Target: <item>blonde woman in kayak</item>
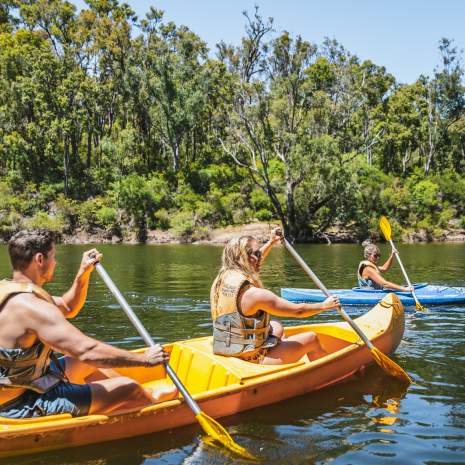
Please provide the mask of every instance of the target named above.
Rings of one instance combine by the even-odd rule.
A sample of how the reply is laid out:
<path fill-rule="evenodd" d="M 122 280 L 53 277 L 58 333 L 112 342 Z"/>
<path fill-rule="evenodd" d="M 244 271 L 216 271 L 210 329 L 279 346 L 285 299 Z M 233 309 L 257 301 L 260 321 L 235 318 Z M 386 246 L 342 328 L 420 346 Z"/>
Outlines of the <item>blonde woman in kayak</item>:
<path fill-rule="evenodd" d="M 395 255 L 398 253 L 397 250 L 393 249 L 389 258 L 382 266 L 378 266 L 377 263 L 381 255 L 378 247 L 373 244 L 367 244 L 364 248 L 364 259 L 359 264 L 357 272 L 358 282 L 359 287 L 369 288 L 378 290 L 389 289 L 393 289 L 401 291 L 410 292 L 411 288 L 403 286 L 390 282 L 383 278 L 382 274 L 390 269 Z"/>
<path fill-rule="evenodd" d="M 244 236 L 230 240 L 223 252 L 221 269 L 211 288 L 211 310 L 213 322 L 213 349 L 215 354 L 240 358 L 250 362 L 262 364 L 282 364 L 296 362 L 306 353 L 312 361 L 327 354 L 321 346 L 315 333 L 310 332 L 284 337 L 283 327 L 279 322 L 270 320 L 270 316 L 304 318 L 338 306 L 340 301 L 335 297 L 330 297 L 321 303 L 311 304 L 300 304 L 292 303 L 263 288 L 260 278 L 260 266 L 274 244 L 280 242 L 281 238 L 280 230 L 275 230 L 267 243 L 260 248 L 256 239 L 251 236 Z"/>

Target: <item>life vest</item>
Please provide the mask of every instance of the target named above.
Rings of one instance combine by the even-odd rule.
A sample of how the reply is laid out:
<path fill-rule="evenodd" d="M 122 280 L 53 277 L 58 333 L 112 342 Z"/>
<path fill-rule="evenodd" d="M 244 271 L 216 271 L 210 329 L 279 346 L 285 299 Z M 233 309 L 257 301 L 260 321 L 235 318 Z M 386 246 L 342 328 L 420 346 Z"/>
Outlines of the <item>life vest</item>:
<path fill-rule="evenodd" d="M 210 298 L 213 323 L 213 352 L 220 355 L 241 357 L 242 356 L 249 356 L 261 349 L 275 346 L 279 340 L 275 337 L 270 335 L 270 318 L 269 314 L 261 310 L 254 315 L 249 317 L 244 316 L 238 308 L 237 299 L 243 286 L 249 285 L 254 286 L 250 278 L 238 271 L 230 270 L 221 275 L 221 284 L 216 292 L 217 277 L 212 285 Z"/>
<path fill-rule="evenodd" d="M 380 275 L 381 273 L 377 265 L 368 260 L 364 260 L 359 263 L 357 272 L 358 284 L 361 287 L 371 288 L 377 290 L 382 290 L 384 289 L 383 285 L 377 283 L 370 278 L 365 279 L 361 276 L 365 267 L 370 267 L 377 271 Z"/>
<path fill-rule="evenodd" d="M 39 393 L 43 393 L 47 391 L 64 379 L 61 374 L 49 371 L 50 360 L 52 356 L 52 348 L 38 340 L 30 347 L 25 349 L 21 348 L 10 349 L 4 348 L 0 348 L 0 389 L 11 388 L 25 388 Z M 12 296 L 21 293 L 33 293 L 38 297 L 54 304 L 52 297 L 43 289 L 31 283 L 16 282 L 7 280 L 0 280 L 0 312 L 4 303 Z"/>

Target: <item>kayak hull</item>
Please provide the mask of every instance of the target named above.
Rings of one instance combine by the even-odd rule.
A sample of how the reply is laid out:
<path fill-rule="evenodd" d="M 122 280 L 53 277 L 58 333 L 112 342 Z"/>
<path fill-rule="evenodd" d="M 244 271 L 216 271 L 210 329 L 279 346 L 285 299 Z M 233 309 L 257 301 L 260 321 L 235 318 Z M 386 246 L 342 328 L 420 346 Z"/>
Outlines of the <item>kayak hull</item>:
<path fill-rule="evenodd" d="M 351 289 L 336 289 L 328 291 L 332 294 L 338 296 L 342 305 L 374 305 L 390 292 L 395 292 L 399 297 L 403 305 L 408 306 L 414 306 L 415 302 L 411 293 L 395 291 L 387 291 L 357 288 Z M 444 305 L 465 304 L 465 287 L 452 287 L 421 284 L 415 284 L 415 292 L 420 303 L 427 306 L 436 305 Z M 281 288 L 281 296 L 286 299 L 293 302 L 322 302 L 326 298 L 320 290 L 316 289 Z"/>
<path fill-rule="evenodd" d="M 170 364 L 198 403 L 201 409 L 213 418 L 220 418 L 308 393 L 343 381 L 373 363 L 371 353 L 344 321 L 339 323 L 306 325 L 286 328 L 286 334 L 290 335 L 304 331 L 314 331 L 329 355 L 311 362 L 306 355 L 298 362 L 286 365 L 264 366 L 250 363 L 237 359 L 212 355 L 210 336 L 176 343 L 165 346 L 171 353 Z M 11 420 L 0 417 L 0 456 L 10 456 L 78 446 L 162 431 L 196 423 L 194 415 L 180 398 L 150 406 L 137 411 L 119 412 L 109 415 L 95 415 L 73 418 L 68 415 L 60 415 L 24 420 Z M 394 294 L 390 294 L 382 302 L 356 320 L 369 339 L 384 353 L 391 353 L 399 344 L 404 332 L 404 317 L 403 306 Z M 130 368 L 118 370 L 123 375 L 132 377 L 148 387 L 169 382 L 162 366 L 149 369 Z"/>

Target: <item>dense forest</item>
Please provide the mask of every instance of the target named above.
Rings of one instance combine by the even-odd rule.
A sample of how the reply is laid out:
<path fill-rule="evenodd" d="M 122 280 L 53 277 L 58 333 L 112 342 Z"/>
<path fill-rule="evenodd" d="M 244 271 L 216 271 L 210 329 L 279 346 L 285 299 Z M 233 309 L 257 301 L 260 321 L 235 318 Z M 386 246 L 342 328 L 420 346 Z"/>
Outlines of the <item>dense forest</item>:
<path fill-rule="evenodd" d="M 73 4 L 62 0 L 1 0 L 0 5 L 0 234 L 4 239 L 23 227 L 48 227 L 66 236 L 81 231 L 121 236 L 132 230 L 142 242 L 150 229 L 166 229 L 185 239 L 206 237 L 211 227 L 262 221 L 281 222 L 287 233 L 299 240 L 320 240 L 330 228 L 346 228 L 360 238 L 376 231 L 379 215 L 388 214 L 397 233 L 424 230 L 430 239 L 439 238 L 444 230 L 465 228 L 465 154 L 464 71 L 461 52 L 450 38 L 438 38 L 438 65 L 429 76 L 419 76 L 415 83 L 401 84 L 383 66 L 361 60 L 332 38 L 318 45 L 273 29 L 273 19 L 263 18 L 258 10 L 244 13 L 244 32 L 240 45 L 221 43 L 210 51 L 201 37 L 187 27 L 164 21 L 162 12 L 152 8 L 141 20 L 129 6 L 116 0 L 87 0 L 87 7 L 79 12 Z"/>

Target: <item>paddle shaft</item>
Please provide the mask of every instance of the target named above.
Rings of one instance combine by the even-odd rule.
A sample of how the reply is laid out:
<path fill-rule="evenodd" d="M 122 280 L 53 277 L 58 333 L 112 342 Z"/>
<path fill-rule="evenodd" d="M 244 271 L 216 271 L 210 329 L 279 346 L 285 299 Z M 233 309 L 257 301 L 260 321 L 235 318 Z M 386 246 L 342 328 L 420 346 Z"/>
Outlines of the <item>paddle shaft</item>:
<path fill-rule="evenodd" d="M 97 271 L 107 286 L 123 309 L 129 319 L 140 335 L 148 346 L 152 347 L 156 345 L 152 338 L 143 325 L 137 316 L 131 308 L 124 297 L 114 283 L 101 264 L 97 263 L 95 267 Z M 169 376 L 180 392 L 188 405 L 194 413 L 197 416 L 201 411 L 199 407 L 177 376 L 173 369 L 166 363 L 164 366 Z"/>
<path fill-rule="evenodd" d="M 326 297 L 330 297 L 331 295 L 325 286 L 291 245 L 286 238 L 283 238 L 284 245 L 289 252 L 299 264 L 310 278 L 325 295 Z M 340 314 L 343 318 L 352 328 L 363 341 L 369 349 L 373 349 L 374 347 L 370 340 L 368 339 L 358 326 L 349 316 L 341 306 L 337 307 L 337 309 Z"/>
<path fill-rule="evenodd" d="M 399 253 L 396 253 L 396 258 L 401 269 L 408 286 L 412 289 L 411 293 L 417 305 L 417 306 L 421 306 L 415 293 L 415 291 L 410 281 L 406 271 L 401 260 Z M 395 247 L 393 242 L 392 239 L 389 239 L 389 242 L 393 250 L 395 250 Z"/>

